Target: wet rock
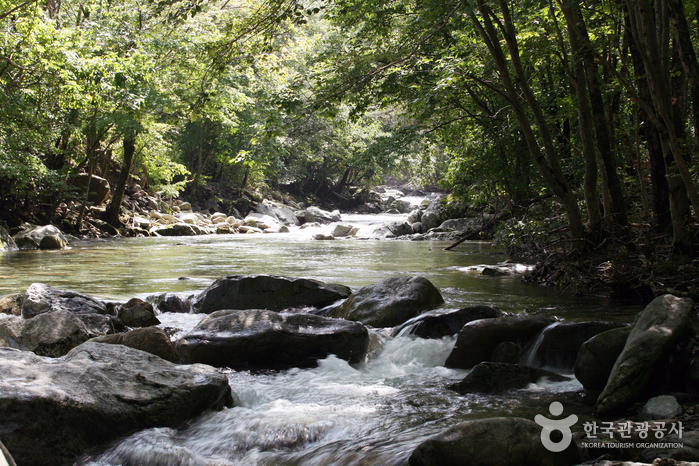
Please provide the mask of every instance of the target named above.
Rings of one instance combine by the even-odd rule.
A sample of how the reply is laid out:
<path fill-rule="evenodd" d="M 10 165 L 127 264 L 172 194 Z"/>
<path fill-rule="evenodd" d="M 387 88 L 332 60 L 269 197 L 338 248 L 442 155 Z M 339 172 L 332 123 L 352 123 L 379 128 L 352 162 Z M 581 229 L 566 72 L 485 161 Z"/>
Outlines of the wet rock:
<path fill-rule="evenodd" d="M 536 351 L 526 363 L 536 367 L 549 367 L 563 369 L 573 369 L 580 349 L 585 342 L 597 334 L 616 328 L 625 327 L 625 324 L 610 322 L 563 322 L 557 323 L 544 329 Z"/>
<path fill-rule="evenodd" d="M 160 324 L 160 322 L 155 315 L 153 305 L 139 298 L 133 298 L 118 308 L 118 318 L 126 325 L 130 327 L 146 327 Z"/>
<path fill-rule="evenodd" d="M 0 313 L 5 314 L 18 316 L 21 315 L 21 310 L 25 297 L 23 293 L 17 293 L 0 297 Z"/>
<path fill-rule="evenodd" d="M 570 465 L 579 463 L 579 453 L 576 445 L 573 441 L 567 449 L 559 453 L 552 453 L 544 447 L 541 441 L 541 427 L 531 420 L 520 418 L 490 418 L 463 422 L 429 438 L 418 446 L 411 455 L 409 461 L 409 466 L 477 465 L 522 466 L 541 466 Z"/>
<path fill-rule="evenodd" d="M 359 323 L 306 314 L 286 314 L 263 310 L 223 310 L 212 313 L 205 318 L 188 334 L 177 343 L 182 363 L 200 362 L 219 367 L 228 367 L 241 370 L 264 369 L 287 369 L 293 367 L 314 367 L 318 360 L 333 354 L 352 363 L 358 363 L 364 360 L 369 340 L 367 329 Z"/>
<path fill-rule="evenodd" d="M 530 383 L 535 383 L 544 378 L 553 382 L 563 382 L 571 379 L 556 373 L 524 365 L 493 362 L 482 362 L 474 367 L 460 382 L 450 385 L 449 388 L 462 394 L 473 393 L 500 393 L 509 390 L 526 388 Z"/>
<path fill-rule="evenodd" d="M 648 463 L 652 463 L 658 458 L 666 459 L 664 463 L 659 463 L 659 465 L 676 466 L 683 464 L 694 466 L 699 462 L 699 431 L 691 431 L 687 432 L 683 432 L 682 436 L 675 434 L 668 435 L 662 438 L 661 442 L 670 446 L 662 448 L 646 448 L 640 455 L 639 460 Z"/>
<path fill-rule="evenodd" d="M 638 420 L 645 421 L 663 419 L 672 419 L 682 414 L 682 408 L 675 397 L 671 395 L 661 395 L 648 400 L 638 415 Z"/>
<path fill-rule="evenodd" d="M 389 225 L 388 226 L 391 233 L 396 236 L 400 236 L 409 235 L 414 233 L 413 229 L 410 223 L 405 222 L 401 223 L 396 222 Z"/>
<path fill-rule="evenodd" d="M 500 267 L 484 267 L 483 272 L 482 270 L 482 275 L 487 276 L 508 276 L 512 273 L 511 272 L 508 268 Z"/>
<path fill-rule="evenodd" d="M 348 224 L 339 223 L 334 226 L 334 227 L 331 233 L 332 236 L 337 237 L 343 237 L 348 236 L 354 227 L 352 225 Z"/>
<path fill-rule="evenodd" d="M 495 348 L 502 342 L 509 341 L 523 345 L 538 334 L 543 329 L 555 321 L 554 317 L 538 316 L 518 316 L 516 317 L 504 317 L 479 320 L 467 323 L 459 332 L 455 346 L 445 363 L 446 367 L 453 368 L 470 369 L 481 362 L 489 360 Z"/>
<path fill-rule="evenodd" d="M 101 343 L 118 344 L 144 351 L 158 356 L 173 363 L 179 363 L 179 354 L 174 344 L 163 329 L 156 327 L 146 327 L 129 331 L 125 333 L 103 336 L 94 338 L 90 341 Z"/>
<path fill-rule="evenodd" d="M 22 315 L 26 320 L 42 313 L 64 310 L 76 313 L 84 313 L 107 314 L 109 313 L 105 304 L 95 298 L 83 294 L 68 290 L 59 290 L 45 284 L 35 283 L 29 286 L 25 294 L 25 300 L 22 306 Z"/>
<path fill-rule="evenodd" d="M 178 427 L 207 410 L 232 406 L 232 397 L 227 378 L 214 369 L 205 365 L 187 366 L 175 365 L 151 354 L 124 346 L 86 342 L 62 358 L 53 359 L 7 348 L 0 348 L 0 425 L 6 447 L 13 455 L 18 464 L 38 465 L 72 464 L 78 456 L 90 448 L 134 431 L 152 427 Z"/>
<path fill-rule="evenodd" d="M 173 224 L 156 228 L 152 231 L 162 236 L 194 236 L 199 235 L 203 233 L 201 229 L 197 226 L 192 224 L 180 223 Z"/>
<path fill-rule="evenodd" d="M 164 313 L 168 312 L 173 313 L 189 313 L 191 309 L 190 299 L 189 297 L 185 297 L 175 293 L 166 293 L 153 297 L 149 297 L 148 301 L 153 302 L 159 311 Z"/>
<path fill-rule="evenodd" d="M 499 344 L 494 349 L 490 359 L 493 362 L 499 362 L 516 364 L 520 362 L 522 350 L 520 345 L 514 342 L 507 341 Z"/>
<path fill-rule="evenodd" d="M 411 319 L 395 328 L 393 334 L 396 335 L 407 327 L 412 327 L 409 333 L 424 338 L 440 338 L 457 334 L 465 324 L 475 320 L 500 317 L 504 316 L 503 312 L 495 308 L 488 306 L 471 306 L 459 310 L 442 313 L 425 313 Z"/>
<path fill-rule="evenodd" d="M 315 222 L 323 224 L 327 224 L 335 222 L 340 222 L 341 218 L 339 212 L 336 211 L 332 212 L 328 212 L 312 205 L 305 210 L 305 222 Z"/>
<path fill-rule="evenodd" d="M 267 200 L 265 200 L 261 203 L 256 204 L 254 208 L 258 213 L 272 217 L 276 219 L 278 223 L 285 225 L 291 225 L 296 226 L 300 224 L 299 220 L 293 210 L 282 204 L 277 203 Z"/>
<path fill-rule="evenodd" d="M 61 249 L 65 248 L 67 244 L 67 240 L 61 231 L 53 225 L 40 226 L 32 225 L 26 225 L 25 229 L 13 236 L 15 244 L 21 249 Z"/>
<path fill-rule="evenodd" d="M 341 305 L 330 311 L 329 316 L 360 322 L 365 325 L 370 325 L 374 327 L 392 327 L 401 324 L 423 312 L 431 309 L 443 303 L 444 301 L 438 289 L 426 278 L 419 276 L 390 278 L 373 285 L 366 286 L 351 294 Z"/>
<path fill-rule="evenodd" d="M 574 373 L 579 382 L 584 386 L 586 390 L 601 392 L 605 386 L 617 359 L 623 350 L 627 339 L 632 329 L 631 325 L 603 332 L 591 338 L 582 345 L 578 353 L 574 368 Z"/>
<path fill-rule="evenodd" d="M 603 414 L 633 401 L 643 390 L 657 361 L 671 349 L 673 345 L 690 334 L 692 330 L 691 320 L 693 301 L 687 298 L 679 298 L 672 295 L 663 295 L 653 300 L 637 317 L 623 351 L 615 363 L 608 381 L 594 408 L 596 414 Z"/>
<path fill-rule="evenodd" d="M 290 308 L 303 307 L 324 307 L 350 295 L 351 290 L 347 287 L 341 285 L 324 283 L 316 280 L 265 275 L 230 275 L 218 279 L 210 286 L 200 294 L 192 298 L 192 310 L 197 313 L 209 313 L 224 309 L 267 309 L 277 311 Z"/>

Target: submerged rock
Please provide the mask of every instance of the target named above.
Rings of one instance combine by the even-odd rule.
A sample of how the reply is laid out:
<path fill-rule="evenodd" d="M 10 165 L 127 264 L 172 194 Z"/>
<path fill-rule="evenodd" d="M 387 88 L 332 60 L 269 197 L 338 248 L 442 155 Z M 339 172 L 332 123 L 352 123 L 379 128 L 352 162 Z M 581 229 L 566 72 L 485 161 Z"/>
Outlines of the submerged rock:
<path fill-rule="evenodd" d="M 369 340 L 367 329 L 359 323 L 323 317 L 310 314 L 286 314 L 263 310 L 222 310 L 210 314 L 177 343 L 182 363 L 199 362 L 219 367 L 228 367 L 241 370 L 260 369 L 285 369 L 293 367 L 314 367 L 318 360 L 332 354 L 351 363 L 358 363 L 364 360 Z"/>
<path fill-rule="evenodd" d="M 644 389 L 658 360 L 666 354 L 675 343 L 691 334 L 692 330 L 691 320 L 693 301 L 687 298 L 679 298 L 672 295 L 663 295 L 653 300 L 637 317 L 623 351 L 615 363 L 605 387 L 598 399 L 594 409 L 596 414 L 603 414 L 633 401 Z"/>
<path fill-rule="evenodd" d="M 315 280 L 267 275 L 230 275 L 218 279 L 204 291 L 192 299 L 192 308 L 194 312 L 207 314 L 224 309 L 267 309 L 275 311 L 298 307 L 323 307 L 331 304 L 350 295 L 351 290 L 345 286 L 325 283 Z"/>
<path fill-rule="evenodd" d="M 28 287 L 22 307 L 22 316 L 27 319 L 43 313 L 59 310 L 63 310 L 78 313 L 84 313 L 107 314 L 109 313 L 105 304 L 95 298 L 83 294 L 68 290 L 59 290 L 47 285 L 39 283 L 34 283 Z"/>
<path fill-rule="evenodd" d="M 378 283 L 364 287 L 355 292 L 341 304 L 330 311 L 329 316 L 360 322 L 365 325 L 370 325 L 374 327 L 392 327 L 401 324 L 423 312 L 431 309 L 445 302 L 438 289 L 426 278 L 419 276 L 389 278 Z"/>
<path fill-rule="evenodd" d="M 73 463 L 77 457 L 90 448 L 134 431 L 152 427 L 178 427 L 209 409 L 219 409 L 233 404 L 227 377 L 207 365 L 179 366 L 145 352 L 123 346 L 86 342 L 62 358 L 54 359 L 12 349 L 0 348 L 0 430 L 3 434 L 2 441 L 18 463 L 37 466 Z"/>
<path fill-rule="evenodd" d="M 409 466 L 479 465 L 516 466 L 549 466 L 578 464 L 580 455 L 575 442 L 571 442 L 567 449 L 559 453 L 552 453 L 543 446 L 541 439 L 542 427 L 530 420 L 521 418 L 490 418 L 463 422 L 427 439 L 414 450 L 409 459 Z"/>
<path fill-rule="evenodd" d="M 544 378 L 553 382 L 563 382 L 571 379 L 556 373 L 524 365 L 492 362 L 482 362 L 474 367 L 460 382 L 450 385 L 449 388 L 462 394 L 471 393 L 499 393 L 509 390 L 526 388 L 530 383 L 535 383 Z"/>
<path fill-rule="evenodd" d="M 508 341 L 522 344 L 532 339 L 543 329 L 554 322 L 556 318 L 541 316 L 517 316 L 515 317 L 504 317 L 479 320 L 467 323 L 459 332 L 455 346 L 445 363 L 446 367 L 453 368 L 470 369 L 481 362 L 490 360 L 494 350 L 500 343 Z"/>
<path fill-rule="evenodd" d="M 502 311 L 490 306 L 470 306 L 459 310 L 436 314 L 426 313 L 413 318 L 395 328 L 393 334 L 396 335 L 406 328 L 411 326 L 410 334 L 425 338 L 440 338 L 457 334 L 465 324 L 472 321 L 481 319 L 501 317 L 505 315 Z"/>

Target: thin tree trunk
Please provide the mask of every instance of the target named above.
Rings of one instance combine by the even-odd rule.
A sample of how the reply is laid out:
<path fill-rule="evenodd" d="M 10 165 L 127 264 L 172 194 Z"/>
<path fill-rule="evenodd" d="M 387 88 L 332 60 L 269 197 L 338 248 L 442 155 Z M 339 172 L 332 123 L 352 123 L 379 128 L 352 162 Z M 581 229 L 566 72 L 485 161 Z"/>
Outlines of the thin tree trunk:
<path fill-rule="evenodd" d="M 123 142 L 124 159 L 123 163 L 113 197 L 106 215 L 106 221 L 112 225 L 120 225 L 119 215 L 126 185 L 128 181 L 134 156 L 135 150 L 136 134 L 124 135 Z"/>

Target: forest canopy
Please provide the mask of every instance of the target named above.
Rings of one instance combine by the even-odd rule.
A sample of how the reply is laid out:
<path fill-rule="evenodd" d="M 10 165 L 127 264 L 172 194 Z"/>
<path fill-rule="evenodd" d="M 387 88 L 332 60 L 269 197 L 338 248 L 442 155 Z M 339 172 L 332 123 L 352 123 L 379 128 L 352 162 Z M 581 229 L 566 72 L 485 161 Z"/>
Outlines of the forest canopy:
<path fill-rule="evenodd" d="M 32 220 L 51 221 L 59 203 L 69 199 L 88 202 L 69 182 L 77 173 L 92 173 L 115 180 L 115 197 L 106 215 L 109 222 L 118 222 L 120 196 L 131 181 L 169 197 L 185 190 L 194 197 L 205 183 L 214 183 L 236 192 L 259 183 L 328 200 L 352 186 L 371 186 L 391 178 L 421 186 L 438 184 L 465 202 L 525 206 L 537 199 L 552 198 L 561 208 L 560 215 L 540 227 L 567 231 L 567 248 L 578 250 L 600 247 L 612 238 L 624 243 L 641 228 L 646 238 L 665 237 L 672 257 L 687 261 L 696 258 L 696 222 L 699 206 L 697 162 L 699 155 L 699 8 L 694 0 L 627 0 L 622 2 L 401 0 L 270 1 L 0 0 L 0 99 L 0 199 L 4 220 L 9 224 Z M 522 224 L 512 223 L 511 236 L 523 234 Z"/>

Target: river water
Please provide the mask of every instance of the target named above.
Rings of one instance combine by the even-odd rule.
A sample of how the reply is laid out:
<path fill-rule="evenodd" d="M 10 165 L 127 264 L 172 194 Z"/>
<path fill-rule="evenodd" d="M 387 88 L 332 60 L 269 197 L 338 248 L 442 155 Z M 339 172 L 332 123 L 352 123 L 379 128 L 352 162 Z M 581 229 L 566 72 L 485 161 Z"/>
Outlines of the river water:
<path fill-rule="evenodd" d="M 551 401 L 561 401 L 567 413 L 577 413 L 583 421 L 591 409 L 584 402 L 579 382 L 543 383 L 500 396 L 459 395 L 446 388 L 468 372 L 442 367 L 454 344 L 456 338 L 425 340 L 407 335 L 391 338 L 388 330 L 375 330 L 376 337 L 383 342 L 383 351 L 357 368 L 333 356 L 321 361 L 317 368 L 258 373 L 227 371 L 237 407 L 206 415 L 177 430 L 163 428 L 145 430 L 107 446 L 79 464 L 108 465 L 403 465 L 414 448 L 427 437 L 466 419 L 499 416 L 519 416 L 531 419 L 538 413 L 546 414 Z M 0 254 L 0 295 L 24 291 L 32 282 L 42 282 L 61 289 L 71 289 L 103 299 L 121 301 L 165 292 L 198 293 L 219 277 L 230 274 L 270 274 L 311 278 L 356 288 L 398 275 L 424 275 L 440 289 L 446 302 L 439 311 L 479 304 L 494 305 L 507 312 L 547 313 L 568 320 L 611 320 L 628 322 L 643 308 L 640 303 L 616 301 L 600 296 L 575 297 L 572 292 L 522 284 L 520 276 L 490 277 L 479 274 L 483 265 L 501 263 L 507 256 L 483 242 L 466 242 L 452 251 L 444 251 L 445 242 L 384 240 L 371 239 L 372 224 L 388 220 L 401 220 L 401 216 L 343 216 L 344 221 L 362 226 L 359 239 L 312 241 L 317 229 L 295 230 L 287 234 L 227 235 L 169 238 L 142 238 L 73 242 L 68 250 L 56 251 L 23 251 Z M 160 314 L 163 326 L 178 327 L 184 333 L 202 318 L 196 315 Z"/>

